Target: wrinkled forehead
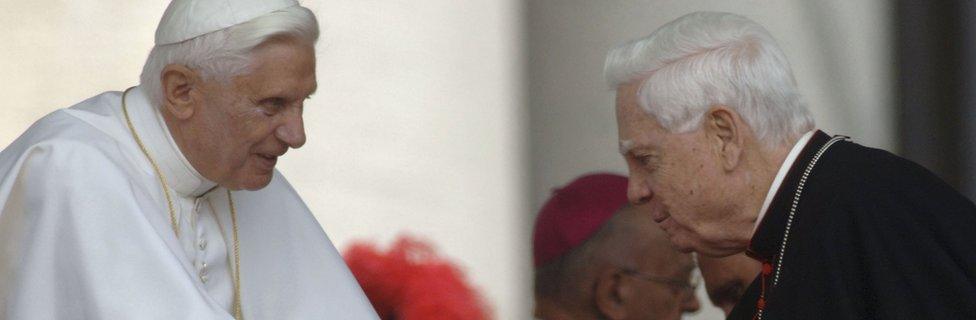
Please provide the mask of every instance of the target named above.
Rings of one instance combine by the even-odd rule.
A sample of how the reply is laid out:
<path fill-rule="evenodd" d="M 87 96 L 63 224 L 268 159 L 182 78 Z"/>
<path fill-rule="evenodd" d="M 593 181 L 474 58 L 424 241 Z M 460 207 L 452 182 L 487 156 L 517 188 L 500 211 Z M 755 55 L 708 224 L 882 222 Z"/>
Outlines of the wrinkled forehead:
<path fill-rule="evenodd" d="M 621 85 L 616 88 L 615 101 L 616 108 L 618 113 L 622 113 L 642 112 L 641 108 L 639 107 L 638 98 L 643 81 L 633 81 Z"/>
<path fill-rule="evenodd" d="M 654 118 L 643 111 L 636 108 L 630 108 L 634 112 L 625 112 L 617 114 L 618 136 L 618 146 L 620 154 L 626 154 L 634 149 L 643 148 L 652 148 L 661 145 L 668 136 L 668 133 Z"/>
<path fill-rule="evenodd" d="M 690 279 L 697 269 L 697 265 L 693 263 L 688 254 L 682 253 L 676 256 L 662 255 L 656 259 L 650 260 L 644 262 L 643 270 L 656 275 L 677 279 Z"/>
<path fill-rule="evenodd" d="M 261 92 L 268 95 L 308 95 L 314 92 L 317 87 L 315 72 L 315 61 L 314 48 L 303 43 L 286 41 L 287 42 L 274 42 L 267 45 L 263 45 L 254 51 L 252 62 L 252 69 L 247 73 L 236 78 L 240 84 L 253 91 Z"/>
<path fill-rule="evenodd" d="M 636 81 L 623 84 L 616 89 L 615 98 L 615 109 L 617 120 L 621 130 L 628 129 L 637 129 L 641 130 L 654 129 L 663 129 L 659 122 L 640 104 L 641 98 L 641 91 L 642 81 Z"/>
<path fill-rule="evenodd" d="M 659 274 L 663 276 L 680 277 L 688 275 L 698 268 L 692 255 L 693 254 L 680 252 L 677 248 L 673 246 L 665 235 L 663 238 L 652 241 L 644 249 L 644 254 L 637 255 L 635 256 L 645 269 Z M 654 254 L 645 254 L 651 252 Z"/>

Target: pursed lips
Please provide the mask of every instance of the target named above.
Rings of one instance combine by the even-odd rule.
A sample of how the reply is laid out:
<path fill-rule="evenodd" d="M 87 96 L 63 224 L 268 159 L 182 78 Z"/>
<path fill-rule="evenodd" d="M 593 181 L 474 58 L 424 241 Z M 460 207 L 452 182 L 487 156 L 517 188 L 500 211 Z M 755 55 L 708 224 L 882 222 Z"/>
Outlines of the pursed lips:
<path fill-rule="evenodd" d="M 259 153 L 258 156 L 264 158 L 268 160 L 275 160 L 278 156 L 278 155 L 262 153 Z"/>
<path fill-rule="evenodd" d="M 266 153 L 263 152 L 254 154 L 260 159 L 261 166 L 263 166 L 267 169 L 272 169 L 277 162 L 277 158 L 285 153 L 285 152 Z"/>
<path fill-rule="evenodd" d="M 286 148 L 285 150 L 278 152 L 262 152 L 254 153 L 260 157 L 270 160 L 274 160 L 279 157 L 285 154 L 288 150 Z"/>

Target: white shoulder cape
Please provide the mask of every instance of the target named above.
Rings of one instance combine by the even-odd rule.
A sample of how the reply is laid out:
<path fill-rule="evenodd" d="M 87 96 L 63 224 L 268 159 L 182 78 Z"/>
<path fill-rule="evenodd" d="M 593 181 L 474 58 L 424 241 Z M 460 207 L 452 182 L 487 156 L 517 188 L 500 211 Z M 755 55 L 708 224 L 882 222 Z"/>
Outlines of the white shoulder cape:
<path fill-rule="evenodd" d="M 229 312 L 223 309 L 207 295 L 170 228 L 165 199 L 150 165 L 131 137 L 121 117 L 120 92 L 110 92 L 93 97 L 69 109 L 56 111 L 40 120 L 0 153 L 0 319 L 234 319 Z M 289 183 L 277 171 L 270 185 L 257 192 L 233 192 L 239 222 L 242 305 L 245 319 L 378 319 L 366 297 L 333 245 Z M 226 203 L 226 193 L 217 198 Z"/>

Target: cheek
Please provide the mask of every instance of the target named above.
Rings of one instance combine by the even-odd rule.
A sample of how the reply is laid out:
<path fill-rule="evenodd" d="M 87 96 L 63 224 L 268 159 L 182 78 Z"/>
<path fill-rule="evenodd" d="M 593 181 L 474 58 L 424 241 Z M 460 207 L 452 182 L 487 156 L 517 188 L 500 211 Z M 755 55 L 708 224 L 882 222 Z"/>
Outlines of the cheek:
<path fill-rule="evenodd" d="M 702 198 L 706 192 L 707 180 L 702 178 L 699 174 L 697 167 L 690 167 L 688 163 L 676 163 L 667 170 L 662 170 L 658 186 L 658 194 L 665 206 L 676 208 L 693 209 L 699 207 Z"/>
<path fill-rule="evenodd" d="M 708 210 L 710 201 L 716 194 L 718 184 L 719 180 L 714 171 L 713 167 L 709 166 L 700 158 L 692 158 L 693 160 L 685 162 L 683 170 L 688 173 L 677 187 L 679 192 L 681 192 L 688 203 L 686 204 L 697 210 Z"/>
<path fill-rule="evenodd" d="M 232 131 L 234 136 L 229 138 L 229 141 L 234 141 L 239 147 L 248 149 L 269 139 L 273 136 L 273 119 L 270 118 L 259 112 L 255 112 L 238 119 Z"/>
<path fill-rule="evenodd" d="M 242 121 L 230 123 L 223 131 L 225 135 L 215 141 L 214 151 L 218 149 L 224 164 L 228 169 L 232 170 L 246 166 L 247 163 L 252 160 L 253 153 L 256 145 L 262 141 L 253 137 L 254 130 L 250 122 Z"/>
<path fill-rule="evenodd" d="M 662 285 L 658 285 L 657 287 L 651 288 L 647 288 L 649 293 L 643 297 L 642 307 L 646 308 L 644 314 L 652 315 L 656 315 L 656 318 L 670 318 L 680 314 L 679 303 L 671 290 Z"/>

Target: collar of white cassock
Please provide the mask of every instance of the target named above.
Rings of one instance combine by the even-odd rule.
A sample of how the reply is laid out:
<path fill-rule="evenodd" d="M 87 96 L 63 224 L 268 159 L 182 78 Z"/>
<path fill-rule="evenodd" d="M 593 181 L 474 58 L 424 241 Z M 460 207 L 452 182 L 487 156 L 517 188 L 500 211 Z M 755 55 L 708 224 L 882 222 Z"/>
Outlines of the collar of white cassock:
<path fill-rule="evenodd" d="M 215 183 L 204 178 L 187 160 L 175 142 L 160 112 L 159 108 L 152 106 L 147 96 L 141 87 L 136 87 L 126 95 L 126 102 L 133 126 L 149 152 L 156 162 L 169 187 L 176 191 L 181 197 L 198 197 L 215 187 Z"/>

